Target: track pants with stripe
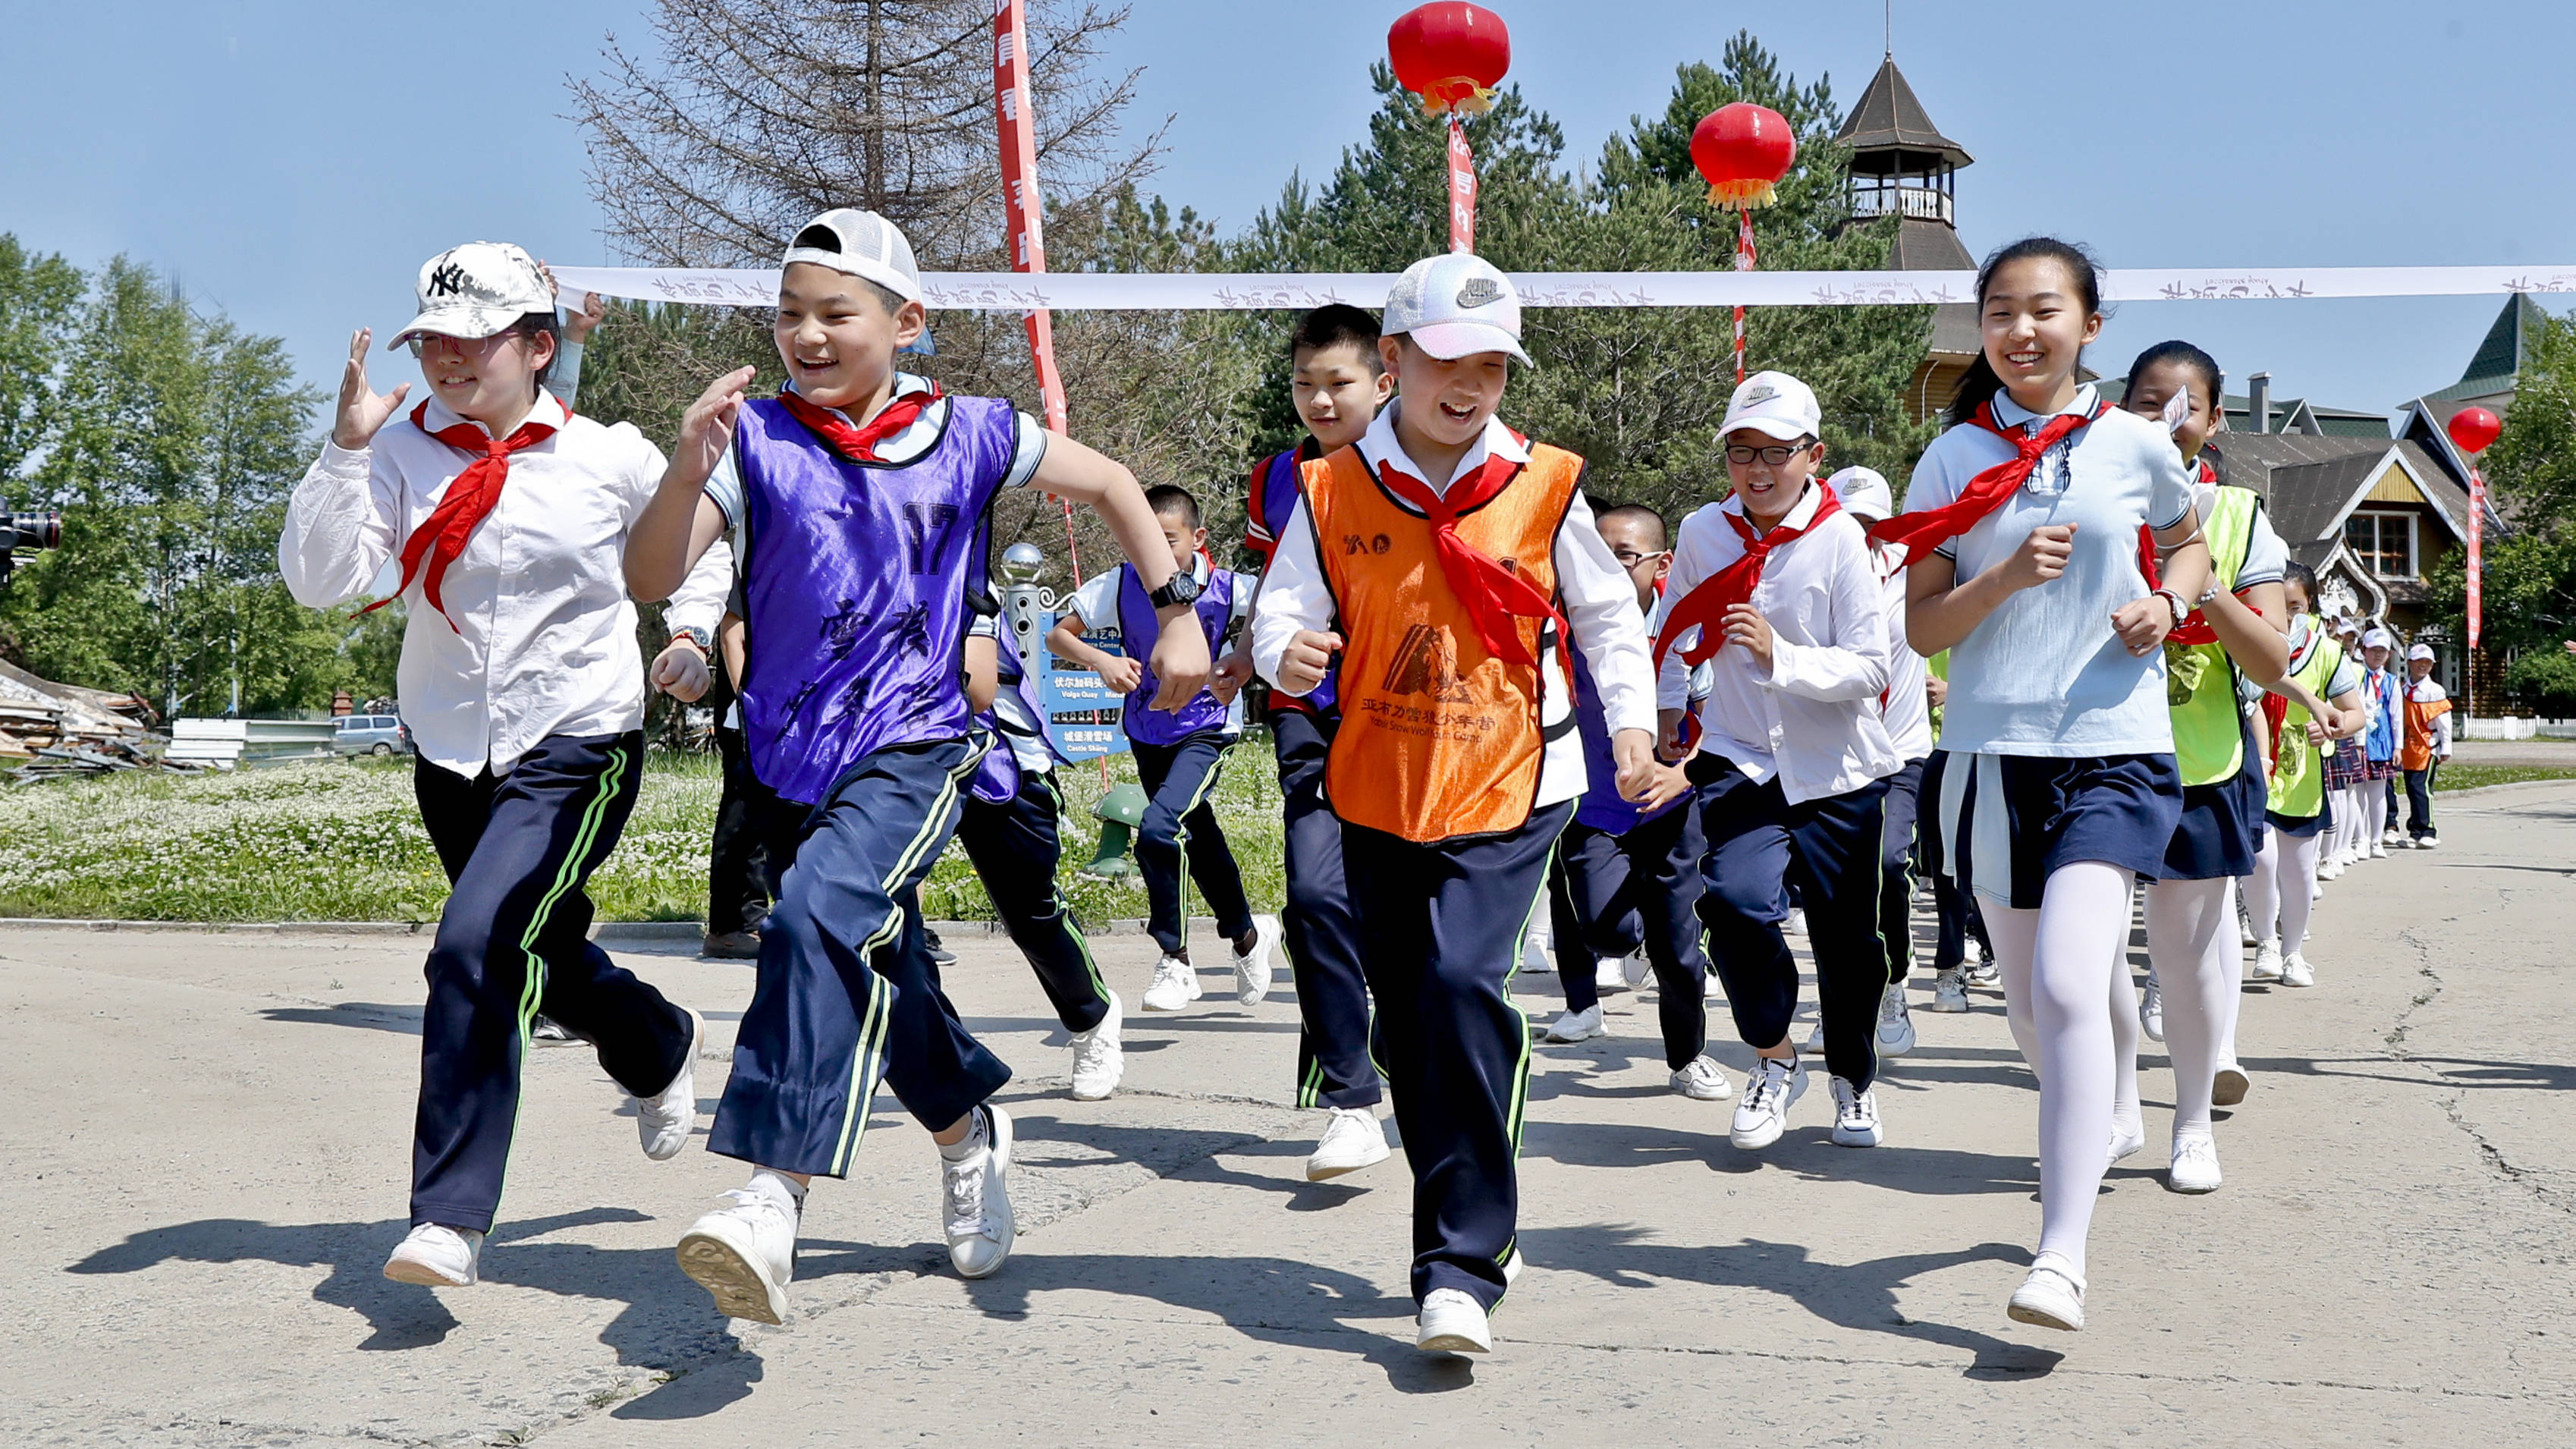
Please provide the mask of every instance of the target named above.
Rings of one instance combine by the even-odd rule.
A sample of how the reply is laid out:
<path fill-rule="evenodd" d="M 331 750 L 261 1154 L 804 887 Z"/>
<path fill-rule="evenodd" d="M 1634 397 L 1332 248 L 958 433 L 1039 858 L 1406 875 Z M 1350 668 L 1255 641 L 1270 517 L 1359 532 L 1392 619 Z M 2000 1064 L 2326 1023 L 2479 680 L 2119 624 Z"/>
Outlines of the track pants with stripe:
<path fill-rule="evenodd" d="M 731 1076 L 710 1134 L 709 1151 L 782 1171 L 846 1177 L 865 1130 L 871 1098 L 881 1078 L 920 1125 L 935 1132 L 956 1122 L 1007 1082 L 1011 1072 L 969 1034 L 942 990 L 917 910 L 904 907 L 955 829 L 969 778 L 990 738 L 981 736 L 876 750 L 853 766 L 792 834 L 773 835 L 772 862 L 783 864 L 779 898 L 764 926 L 755 989 L 739 1028 Z"/>
<path fill-rule="evenodd" d="M 994 803 L 970 795 L 964 803 L 957 836 L 992 901 L 998 920 L 1029 962 L 1065 1029 L 1078 1034 L 1091 1030 L 1107 1013 L 1110 993 L 1056 883 L 1061 853 L 1059 826 L 1062 800 L 1053 772 L 1021 769 L 1019 790 L 1009 802 Z"/>
<path fill-rule="evenodd" d="M 1531 1057 L 1528 1021 L 1509 989 L 1529 922 L 1540 903 L 1555 845 L 1574 809 L 1570 801 L 1539 809 L 1519 830 L 1427 844 L 1345 823 L 1345 856 L 1363 941 L 1363 962 L 1377 1006 L 1377 1032 L 1402 1142 L 1415 1180 L 1411 1286 L 1417 1302 L 1438 1288 L 1463 1290 L 1489 1309 L 1503 1297 L 1516 1251 L 1518 1153 Z"/>
<path fill-rule="evenodd" d="M 1925 767 L 1924 760 L 1909 760 L 1895 775 L 1888 777 L 1883 806 L 1879 930 L 1885 949 L 1888 984 L 1901 984 L 1909 977 L 1913 953 L 1911 915 L 1916 879 L 1914 868 L 1918 819 Z"/>
<path fill-rule="evenodd" d="M 1583 1011 L 1599 1003 L 1595 972 L 1598 958 L 1622 956 L 1643 945 L 1658 985 L 1658 1016 L 1668 1067 L 1676 1072 L 1701 1055 L 1706 1043 L 1705 996 L 1709 962 L 1701 946 L 1702 928 L 1694 909 L 1703 888 L 1698 870 L 1703 847 L 1694 809 L 1685 802 L 1617 836 L 1576 822 L 1564 831 L 1550 882 L 1552 926 L 1560 976 L 1570 1010 Z"/>
<path fill-rule="evenodd" d="M 1223 936 L 1235 940 L 1254 929 L 1251 913 L 1238 867 L 1209 801 L 1232 738 L 1200 733 L 1169 746 L 1132 742 L 1141 782 L 1150 798 L 1133 848 L 1148 897 L 1148 932 L 1165 953 L 1179 952 L 1186 946 L 1186 916 L 1182 875 L 1184 858 Z"/>
<path fill-rule="evenodd" d="M 1371 1013 L 1357 921 L 1347 885 L 1342 824 L 1323 795 L 1323 776 L 1338 716 L 1320 717 L 1306 710 L 1274 709 L 1270 718 L 1284 806 L 1284 843 L 1287 906 L 1283 930 L 1294 967 L 1295 993 L 1300 1015 L 1297 1104 L 1302 1107 L 1364 1108 L 1381 1101 L 1383 1093 L 1379 1072 L 1369 1053 Z"/>
<path fill-rule="evenodd" d="M 689 1016 L 587 939 L 593 911 L 584 883 L 612 850 L 637 798 L 643 749 L 641 732 L 588 738 L 547 737 L 505 774 L 465 778 L 422 759 L 415 764 L 415 793 L 423 822 L 452 887 L 427 961 L 421 1083 L 415 1130 L 411 1221 L 488 1232 L 497 1213 L 518 1110 L 529 1025 L 539 1011 L 595 1045 L 602 1068 L 631 1095 L 653 1096 L 669 1085 L 686 1063 L 692 1029 Z"/>
<path fill-rule="evenodd" d="M 1964 967 L 1967 942 L 1972 936 L 1989 960 L 1994 954 L 1984 920 L 1971 892 L 1963 889 L 1942 864 L 1939 828 L 1922 828 L 1920 801 L 1928 797 L 1937 803 L 1942 793 L 1942 781 L 1949 758 L 1948 752 L 1935 749 L 1923 763 L 1917 794 L 1916 847 L 1920 874 L 1932 881 L 1936 916 L 1936 936 L 1932 966 L 1936 973 Z"/>
<path fill-rule="evenodd" d="M 1817 977 L 1828 1069 L 1863 1090 L 1874 1080 L 1876 1012 L 1887 982 L 1887 954 L 1879 933 L 1885 779 L 1847 793 L 1789 804 L 1776 777 L 1757 785 L 1721 757 L 1704 753 L 1693 762 L 1692 775 L 1700 784 L 1695 800 L 1707 841 L 1700 912 L 1708 933 L 1708 950 L 1725 989 L 1742 1042 L 1762 1050 L 1788 1038 L 1799 990 L 1800 972 L 1782 931 L 1792 881 L 1802 900 Z"/>

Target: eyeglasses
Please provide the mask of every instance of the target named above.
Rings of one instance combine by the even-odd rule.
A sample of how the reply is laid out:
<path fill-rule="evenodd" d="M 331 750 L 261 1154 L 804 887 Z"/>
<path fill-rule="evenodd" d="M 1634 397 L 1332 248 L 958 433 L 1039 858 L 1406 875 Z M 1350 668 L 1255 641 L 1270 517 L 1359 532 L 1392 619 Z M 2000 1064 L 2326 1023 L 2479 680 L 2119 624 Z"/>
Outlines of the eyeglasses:
<path fill-rule="evenodd" d="M 1774 468 L 1785 465 L 1793 455 L 1804 452 L 1808 445 L 1778 445 L 1761 447 L 1729 444 L 1724 451 L 1728 462 L 1738 465 L 1749 465 L 1758 460 Z"/>
<path fill-rule="evenodd" d="M 1660 551 L 1645 553 L 1627 549 L 1613 549 L 1613 556 L 1623 569 L 1633 569 L 1642 564 L 1667 557 L 1670 551 Z"/>

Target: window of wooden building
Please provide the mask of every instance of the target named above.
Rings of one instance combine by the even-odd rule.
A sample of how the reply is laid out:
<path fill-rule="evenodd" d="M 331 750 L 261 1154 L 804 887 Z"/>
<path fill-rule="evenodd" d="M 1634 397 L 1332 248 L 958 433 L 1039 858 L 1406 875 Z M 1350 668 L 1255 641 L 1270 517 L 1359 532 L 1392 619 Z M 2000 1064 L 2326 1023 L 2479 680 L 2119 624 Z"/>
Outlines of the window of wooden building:
<path fill-rule="evenodd" d="M 2413 513 L 2389 512 L 2356 512 L 2345 521 L 2345 541 L 2350 550 L 2380 577 L 2410 579 L 2420 578 L 2416 532 L 2417 518 Z"/>

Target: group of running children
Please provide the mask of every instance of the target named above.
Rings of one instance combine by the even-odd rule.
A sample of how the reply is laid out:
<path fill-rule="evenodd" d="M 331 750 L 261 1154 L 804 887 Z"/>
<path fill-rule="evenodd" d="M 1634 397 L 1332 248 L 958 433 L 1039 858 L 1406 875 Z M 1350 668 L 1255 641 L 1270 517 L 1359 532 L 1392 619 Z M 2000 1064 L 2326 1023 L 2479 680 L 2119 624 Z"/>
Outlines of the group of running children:
<path fill-rule="evenodd" d="M 1509 988 L 1535 918 L 1551 917 L 1569 1003 L 1547 1037 L 1599 1035 L 1598 988 L 1634 952 L 1652 967 L 1673 1090 L 1735 1106 L 1738 1148 L 1776 1141 L 1821 1052 L 1839 1144 L 1879 1144 L 1878 1062 L 1904 1049 L 1916 856 L 1934 879 L 1942 926 L 1932 1009 L 1966 1010 L 1968 936 L 1989 942 L 2016 1041 L 2038 1078 L 2042 1230 L 2012 1318 L 2080 1329 L 2088 1220 L 2105 1168 L 2144 1145 L 2134 1066 L 2142 1015 L 2125 963 L 2133 886 L 2142 882 L 2154 972 L 2143 1025 L 2168 1043 L 2176 1078 L 2171 1186 L 2217 1188 L 2210 1110 L 2245 1093 L 2233 1048 L 2241 953 L 2230 887 L 2243 878 L 2263 977 L 2311 981 L 2301 950 L 2314 883 L 2379 846 L 2390 762 L 2418 789 L 2449 742 L 2438 685 L 2391 683 L 2384 634 L 2360 638 L 2367 674 L 2315 615 L 2315 581 L 2199 455 L 2219 420 L 2219 369 L 2188 343 L 2150 349 L 2115 408 L 2077 370 L 2102 321 L 2095 267 L 2076 247 L 2036 238 L 1996 252 L 1977 277 L 1984 353 L 1898 507 L 1868 469 L 1822 478 L 1819 403 L 1804 383 L 1765 371 L 1736 388 L 1722 427 L 1731 493 L 1681 522 L 1586 497 L 1584 460 L 1505 423 L 1507 381 L 1527 360 L 1512 282 L 1472 253 L 1429 258 L 1401 275 L 1379 319 L 1338 305 L 1302 317 L 1292 339 L 1293 398 L 1311 436 L 1251 479 L 1252 576 L 1212 567 L 1198 505 L 1012 409 L 897 369 L 926 324 L 910 244 L 871 212 L 819 215 L 785 248 L 774 336 L 788 384 L 751 398 L 749 367 L 717 380 L 688 408 L 672 451 L 569 410 L 551 279 L 518 247 L 474 242 L 425 263 L 409 343 L 429 395 L 408 411 L 367 381 L 368 332 L 354 335 L 330 441 L 293 497 L 279 551 L 289 588 L 313 607 L 364 595 L 396 557 L 411 610 L 399 672 L 421 813 L 454 889 L 430 954 L 409 1230 L 384 1270 L 405 1283 L 470 1286 L 499 1202 L 532 1025 L 541 1015 L 587 1043 L 633 1101 L 647 1156 L 671 1158 L 694 1132 L 705 1023 L 591 945 L 585 888 L 637 800 L 646 684 L 692 700 L 728 664 L 777 891 L 707 1146 L 751 1173 L 679 1240 L 678 1262 L 728 1316 L 781 1322 L 809 1183 L 852 1171 L 880 1080 L 938 1144 L 946 1242 L 961 1275 L 991 1275 L 1012 1253 L 1010 1071 L 971 1035 L 942 989 L 915 888 L 957 836 L 1073 1038 L 1076 1098 L 1115 1090 L 1124 1012 L 1056 889 L 1060 800 L 1024 640 L 990 595 L 987 514 L 1001 491 L 1032 485 L 1095 510 L 1127 561 L 1083 586 L 1045 646 L 1117 687 L 1150 806 L 1135 848 L 1161 956 L 1142 1006 L 1172 1012 L 1198 997 L 1181 878 L 1194 875 L 1230 949 L 1241 1000 L 1269 991 L 1282 923 L 1253 912 L 1208 800 L 1254 677 L 1264 680 L 1285 808 L 1288 948 L 1301 1024 L 1297 1102 L 1329 1111 L 1307 1175 L 1331 1179 L 1390 1155 L 1376 1107 L 1388 1090 L 1414 1182 L 1412 1285 L 1424 1350 L 1479 1353 L 1520 1263 L 1516 1166 L 1535 1032 Z M 1713 966 L 1755 1066 L 1739 1094 L 1705 1049 L 1704 977 Z M 1795 1045 L 1797 911 L 1818 978 L 1819 1033 Z M 636 601 L 670 600 L 673 642 L 647 665 L 633 645 Z M 1123 653 L 1084 639 L 1114 623 Z"/>

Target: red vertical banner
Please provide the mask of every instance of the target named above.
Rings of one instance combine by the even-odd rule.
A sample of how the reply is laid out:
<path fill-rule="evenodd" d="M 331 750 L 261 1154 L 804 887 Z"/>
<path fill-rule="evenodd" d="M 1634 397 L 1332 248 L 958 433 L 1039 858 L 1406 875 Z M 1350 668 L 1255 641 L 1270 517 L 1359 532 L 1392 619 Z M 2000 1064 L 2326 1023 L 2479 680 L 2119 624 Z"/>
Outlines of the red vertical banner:
<path fill-rule="evenodd" d="M 1448 119 L 1447 166 L 1451 246 L 1453 253 L 1474 251 L 1478 181 L 1471 152 L 1459 117 L 1453 113 Z"/>
<path fill-rule="evenodd" d="M 2471 473 L 2471 507 L 2469 521 L 2467 566 L 2465 580 L 2466 630 L 2468 647 L 2473 656 L 2480 644 L 2482 625 L 2482 547 L 2483 519 L 2487 509 L 2487 494 L 2481 470 L 2473 467 Z"/>
<path fill-rule="evenodd" d="M 1011 268 L 1018 272 L 1045 273 L 1046 267 L 1042 225 L 1042 202 L 1038 182 L 1023 0 L 994 0 L 996 116 Z M 1066 400 L 1053 352 L 1051 313 L 1043 307 L 1023 313 L 1048 430 L 1063 436 L 1067 431 Z M 1077 583 L 1082 577 L 1070 500 L 1063 502 L 1071 566 Z"/>
<path fill-rule="evenodd" d="M 1739 238 L 1734 270 L 1749 271 L 1756 269 L 1757 255 L 1749 211 L 1739 209 Z M 1733 344 L 1737 384 L 1741 384 L 1746 378 L 1746 310 L 1741 304 L 1733 307 Z"/>

